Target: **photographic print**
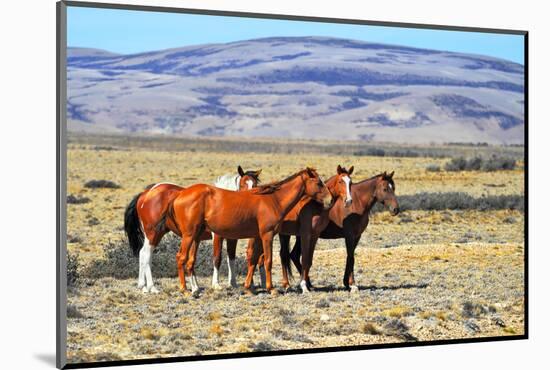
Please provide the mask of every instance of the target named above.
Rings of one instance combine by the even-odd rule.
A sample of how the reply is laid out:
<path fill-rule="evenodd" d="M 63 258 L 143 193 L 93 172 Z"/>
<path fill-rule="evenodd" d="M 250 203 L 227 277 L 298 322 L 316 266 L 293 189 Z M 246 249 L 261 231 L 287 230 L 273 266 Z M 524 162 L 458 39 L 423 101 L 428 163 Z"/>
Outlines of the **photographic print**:
<path fill-rule="evenodd" d="M 58 246 L 67 269 L 62 269 L 62 353 L 68 367 L 120 361 L 178 360 L 273 354 L 526 338 L 526 48 L 527 32 L 465 29 L 368 22 L 185 10 L 73 4 L 61 4 L 61 91 L 61 131 L 66 137 L 60 154 L 66 162 L 64 187 L 66 242 Z"/>

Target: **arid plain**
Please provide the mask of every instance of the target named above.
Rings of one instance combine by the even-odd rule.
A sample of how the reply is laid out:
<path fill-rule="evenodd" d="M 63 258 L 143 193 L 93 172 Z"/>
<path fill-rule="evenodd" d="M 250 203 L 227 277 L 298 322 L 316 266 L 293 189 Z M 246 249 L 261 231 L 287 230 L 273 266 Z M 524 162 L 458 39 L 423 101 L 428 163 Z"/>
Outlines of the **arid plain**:
<path fill-rule="evenodd" d="M 229 287 L 217 292 L 211 289 L 211 243 L 202 242 L 199 253 L 198 269 L 201 292 L 198 298 L 185 297 L 179 292 L 175 262 L 178 239 L 174 236 L 167 237 L 153 256 L 152 272 L 160 294 L 143 294 L 137 287 L 138 260 L 132 256 L 123 232 L 123 212 L 131 198 L 149 184 L 165 181 L 185 186 L 196 183 L 212 183 L 217 176 L 234 172 L 239 164 L 246 169 L 262 169 L 261 179 L 265 183 L 283 178 L 307 166 L 314 166 L 325 179 L 335 174 L 336 165 L 355 166 L 353 180 L 358 181 L 385 171 L 395 171 L 396 196 L 413 200 L 417 194 L 429 193 L 445 202 L 445 194 L 462 193 L 477 199 L 524 195 L 523 148 L 448 146 L 409 148 L 385 148 L 385 156 L 371 155 L 356 149 L 362 144 L 331 143 L 255 144 L 248 149 L 247 142 L 166 142 L 161 139 L 145 141 L 134 138 L 75 135 L 69 138 L 67 194 L 77 200 L 67 205 L 68 250 L 75 276 L 68 293 L 68 361 L 79 362 L 328 347 L 412 341 L 425 341 L 524 334 L 524 211 L 507 205 L 466 209 L 406 209 L 395 217 L 384 211 L 374 213 L 357 249 L 355 273 L 360 292 L 352 295 L 341 287 L 346 255 L 343 240 L 319 240 L 310 276 L 316 289 L 311 295 L 302 295 L 297 287 L 273 297 L 258 288 L 254 296 Z M 495 153 L 518 158 L 514 170 L 482 171 L 444 171 L 445 164 L 458 155 L 470 158 L 476 156 L 488 157 Z M 240 241 L 237 251 L 239 272 L 238 283 L 243 284 L 245 241 Z M 110 180 L 119 188 L 88 188 L 83 185 L 90 180 Z M 280 264 L 276 257 L 273 270 L 276 286 L 280 278 Z M 278 255 L 279 243 L 276 236 L 273 255 Z M 440 166 L 440 172 L 426 169 Z M 222 279 L 227 275 L 222 264 Z"/>

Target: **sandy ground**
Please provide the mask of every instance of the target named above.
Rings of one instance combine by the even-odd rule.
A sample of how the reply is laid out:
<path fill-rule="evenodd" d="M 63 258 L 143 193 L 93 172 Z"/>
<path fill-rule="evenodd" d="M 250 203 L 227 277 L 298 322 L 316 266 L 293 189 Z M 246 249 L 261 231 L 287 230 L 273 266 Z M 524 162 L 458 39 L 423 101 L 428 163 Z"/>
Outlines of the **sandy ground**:
<path fill-rule="evenodd" d="M 359 294 L 351 294 L 340 287 L 346 259 L 343 240 L 319 241 L 311 274 L 316 291 L 304 296 L 295 288 L 273 297 L 258 289 L 254 295 L 245 295 L 241 289 L 210 290 L 210 266 L 211 244 L 202 244 L 198 263 L 201 292 L 199 298 L 185 297 L 179 292 L 175 269 L 175 238 L 169 238 L 153 257 L 153 275 L 161 293 L 155 295 L 141 293 L 137 288 L 137 259 L 131 256 L 122 231 L 124 209 L 130 199 L 146 185 L 161 180 L 187 184 L 211 181 L 240 164 L 247 169 L 263 168 L 264 182 L 280 177 L 279 173 L 291 174 L 304 165 L 314 165 L 328 178 L 338 164 L 356 166 L 355 179 L 360 180 L 385 170 L 394 170 L 398 196 L 423 191 L 461 191 L 475 196 L 523 193 L 523 170 L 492 172 L 428 173 L 425 169 L 428 164 L 445 164 L 445 159 L 340 156 L 336 158 L 315 154 L 291 155 L 178 152 L 98 150 L 78 146 L 70 149 L 68 157 L 68 194 L 89 198 L 89 203 L 68 205 L 68 251 L 78 257 L 80 278 L 76 287 L 68 289 L 68 360 L 73 362 L 272 350 L 523 334 L 524 215 L 518 211 L 408 211 L 394 218 L 386 212 L 374 214 L 356 252 L 356 280 L 360 288 Z M 87 189 L 82 185 L 90 179 L 108 179 L 121 185 L 121 189 Z M 238 246 L 239 268 L 243 273 L 244 241 Z M 275 258 L 274 276 L 276 285 L 280 278 L 280 264 Z M 277 239 L 274 246 L 276 256 L 279 247 Z"/>

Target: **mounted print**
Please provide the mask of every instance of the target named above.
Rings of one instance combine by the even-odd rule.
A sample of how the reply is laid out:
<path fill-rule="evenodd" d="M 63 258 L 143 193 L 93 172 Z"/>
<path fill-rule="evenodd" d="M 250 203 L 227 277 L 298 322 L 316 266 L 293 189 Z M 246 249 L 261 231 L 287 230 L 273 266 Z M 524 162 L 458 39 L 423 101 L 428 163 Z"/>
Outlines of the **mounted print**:
<path fill-rule="evenodd" d="M 71 2 L 58 2 L 58 367 L 68 368 L 425 345 L 527 338 L 527 149 L 527 31 L 463 28 L 356 20 Z"/>

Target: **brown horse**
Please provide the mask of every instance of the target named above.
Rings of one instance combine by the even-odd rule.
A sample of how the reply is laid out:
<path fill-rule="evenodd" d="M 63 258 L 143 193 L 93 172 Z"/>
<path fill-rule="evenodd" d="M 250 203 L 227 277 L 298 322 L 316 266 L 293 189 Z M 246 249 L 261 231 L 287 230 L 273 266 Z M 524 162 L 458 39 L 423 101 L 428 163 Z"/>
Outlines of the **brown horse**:
<path fill-rule="evenodd" d="M 354 278 L 354 252 L 362 234 L 367 228 L 369 220 L 369 212 L 375 204 L 379 203 L 388 208 L 392 215 L 396 216 L 399 212 L 399 207 L 395 192 L 395 184 L 393 179 L 394 171 L 389 174 L 385 172 L 373 177 L 351 185 L 353 203 L 351 207 L 346 207 L 342 199 L 337 199 L 335 205 L 329 210 L 329 222 L 319 236 L 324 239 L 334 239 L 345 238 L 347 255 L 345 271 L 343 281 L 344 286 L 352 292 L 358 291 Z M 285 261 L 290 257 L 299 271 L 303 268 L 300 263 L 300 254 L 312 253 L 301 249 L 306 245 L 298 238 L 290 256 L 284 256 Z M 288 243 L 286 248 L 281 248 L 281 253 L 288 253 Z"/>
<path fill-rule="evenodd" d="M 301 239 L 301 244 L 309 246 L 308 248 L 303 248 L 302 262 L 300 270 L 301 278 L 300 285 L 303 293 L 309 292 L 310 286 L 309 271 L 312 265 L 314 249 L 318 238 L 321 232 L 329 224 L 329 210 L 321 208 L 318 203 L 306 199 L 298 203 L 286 216 L 282 224 L 279 236 L 281 247 L 280 253 L 282 269 L 282 284 L 285 289 L 289 287 L 288 275 L 290 274 L 290 258 L 288 252 L 288 247 L 290 236 L 295 235 Z M 353 173 L 354 167 L 347 169 L 338 165 L 337 170 L 337 174 L 329 179 L 326 183 L 328 189 L 336 200 L 341 200 L 344 207 L 348 207 L 352 205 L 351 186 L 351 174 Z M 261 258 L 261 248 L 259 248 L 259 241 L 257 240 L 249 240 L 247 252 L 248 266 L 249 271 L 253 272 L 256 265 Z"/>
<path fill-rule="evenodd" d="M 146 292 L 158 293 L 153 283 L 152 275 L 150 266 L 152 251 L 160 242 L 163 237 L 169 230 L 165 229 L 159 229 L 156 227 L 165 215 L 170 203 L 184 187 L 169 183 L 157 183 L 149 186 L 142 192 L 136 195 L 129 204 L 125 211 L 125 217 L 124 228 L 134 255 L 139 255 L 139 269 L 138 288 Z M 250 185 L 257 186 L 258 180 L 256 175 L 260 171 L 250 171 L 244 172 L 239 165 L 238 170 L 239 176 L 236 176 L 239 190 L 249 189 Z M 201 236 L 201 240 L 207 240 L 211 239 L 211 234 L 205 231 Z"/>
<path fill-rule="evenodd" d="M 272 261 L 272 241 L 275 234 L 279 231 L 281 222 L 289 211 L 305 196 L 323 204 L 324 208 L 329 208 L 332 203 L 332 197 L 326 186 L 314 169 L 307 168 L 281 181 L 256 188 L 248 191 L 234 192 L 203 184 L 198 184 L 180 191 L 171 203 L 165 220 L 156 227 L 171 229 L 182 237 L 180 250 L 177 255 L 178 270 L 181 290 L 185 293 L 186 287 L 184 265 L 191 276 L 192 293 L 196 293 L 199 289 L 194 273 L 194 265 L 198 246 L 202 233 L 207 229 L 225 238 L 235 239 L 260 237 L 262 241 L 266 274 L 266 290 L 272 291 L 271 269 Z M 249 289 L 252 276 L 248 274 L 245 287 Z"/>
<path fill-rule="evenodd" d="M 228 190 L 238 191 L 241 190 L 249 190 L 257 186 L 260 183 L 259 176 L 262 170 L 244 172 L 240 166 L 238 168 L 238 175 L 226 175 L 218 177 L 214 184 L 216 187 Z M 219 272 L 221 261 L 221 256 L 224 238 L 216 234 L 213 234 L 213 254 L 212 258 L 213 262 L 212 289 L 221 289 L 219 282 Z M 237 288 L 235 268 L 236 249 L 238 240 L 234 239 L 226 239 L 228 274 L 228 284 L 232 287 Z M 243 184 L 247 185 L 246 189 Z M 261 276 L 265 278 L 265 274 Z"/>

